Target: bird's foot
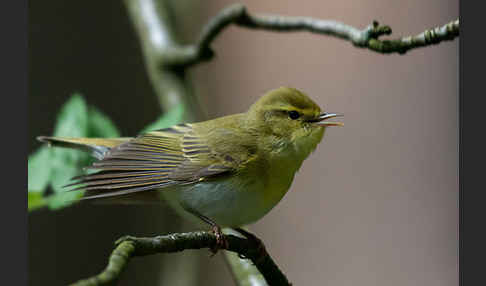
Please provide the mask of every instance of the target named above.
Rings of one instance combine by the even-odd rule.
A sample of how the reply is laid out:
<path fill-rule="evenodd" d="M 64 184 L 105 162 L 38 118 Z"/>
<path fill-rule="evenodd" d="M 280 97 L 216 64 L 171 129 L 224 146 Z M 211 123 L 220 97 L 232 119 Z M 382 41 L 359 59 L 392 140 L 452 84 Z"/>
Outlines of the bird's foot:
<path fill-rule="evenodd" d="M 212 232 L 215 234 L 216 238 L 216 245 L 209 250 L 213 253 L 212 254 L 211 257 L 212 257 L 221 249 L 227 249 L 228 247 L 228 242 L 223 232 L 222 231 L 221 227 L 217 225 L 213 225 L 212 228 Z"/>
<path fill-rule="evenodd" d="M 257 237 L 253 234 L 246 230 L 242 228 L 235 228 L 235 230 L 244 236 L 253 244 L 255 245 L 257 255 L 256 256 L 255 264 L 262 262 L 264 258 L 268 255 L 265 247 L 262 241 Z M 249 259 L 243 255 L 239 254 L 239 257 L 243 259 Z"/>

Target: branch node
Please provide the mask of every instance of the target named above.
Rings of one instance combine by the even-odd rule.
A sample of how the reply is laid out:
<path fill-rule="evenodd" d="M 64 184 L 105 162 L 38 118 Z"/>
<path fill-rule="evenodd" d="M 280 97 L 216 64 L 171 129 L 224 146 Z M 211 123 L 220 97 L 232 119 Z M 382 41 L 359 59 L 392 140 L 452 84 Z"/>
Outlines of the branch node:
<path fill-rule="evenodd" d="M 131 236 L 127 235 L 123 236 L 118 239 L 114 242 L 115 247 L 116 247 L 122 243 L 126 241 L 131 241 L 131 242 L 135 241 L 135 238 Z"/>
<path fill-rule="evenodd" d="M 369 38 L 368 40 L 373 38 L 374 39 L 378 39 L 380 36 L 385 35 L 390 35 L 392 32 L 392 30 L 390 26 L 386 25 L 379 25 L 378 21 L 374 20 L 371 26 L 368 27 Z"/>
<path fill-rule="evenodd" d="M 315 19 L 307 17 L 292 17 L 272 15 L 251 15 L 243 4 L 237 3 L 225 8 L 205 25 L 198 40 L 194 45 L 170 47 L 161 52 L 161 64 L 163 68 L 172 68 L 176 70 L 183 70 L 193 65 L 212 59 L 216 55 L 210 46 L 216 37 L 228 26 L 232 24 L 246 28 L 268 30 L 278 32 L 303 31 L 334 36 L 350 41 L 354 46 L 371 50 L 382 54 L 396 53 L 403 54 L 412 49 L 438 43 L 444 40 L 451 40 L 459 36 L 459 20 L 454 21 L 442 27 L 428 30 L 414 37 L 405 37 L 397 39 L 380 41 L 379 37 L 393 33 L 391 27 L 387 25 L 380 25 L 377 20 L 373 20 L 371 24 L 362 30 L 336 21 Z"/>

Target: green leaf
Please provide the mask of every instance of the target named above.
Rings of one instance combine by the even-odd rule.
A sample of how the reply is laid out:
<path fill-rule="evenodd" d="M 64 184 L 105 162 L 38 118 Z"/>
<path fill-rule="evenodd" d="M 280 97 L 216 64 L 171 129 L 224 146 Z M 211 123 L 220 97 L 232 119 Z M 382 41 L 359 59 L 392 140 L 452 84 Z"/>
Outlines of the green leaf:
<path fill-rule="evenodd" d="M 161 129 L 170 127 L 179 123 L 182 121 L 185 111 L 184 105 L 181 103 L 174 108 L 169 111 L 161 116 L 159 119 L 145 127 L 141 133 L 145 132 Z"/>
<path fill-rule="evenodd" d="M 82 192 L 77 192 L 65 193 L 66 189 L 61 186 L 67 185 L 71 177 L 81 174 L 81 167 L 89 162 L 89 154 L 78 150 L 63 148 L 52 148 L 51 159 L 51 174 L 50 181 L 52 189 L 56 195 L 51 198 L 48 202 L 49 208 L 54 209 L 67 206 L 75 202 L 74 200 L 82 196 Z M 61 108 L 55 128 L 54 136 L 63 137 L 87 137 L 88 133 L 88 109 L 84 98 L 79 94 L 74 94 Z"/>
<path fill-rule="evenodd" d="M 82 196 L 83 192 L 66 192 L 68 189 L 62 187 L 69 183 L 72 177 L 82 174 L 82 167 L 86 166 L 89 161 L 89 155 L 81 151 L 77 150 L 60 148 L 53 149 L 53 155 L 51 159 L 53 168 L 50 181 L 52 189 L 56 195 L 51 199 L 49 201 L 49 207 L 52 209 L 56 209 L 70 205 L 75 202 L 76 199 Z"/>
<path fill-rule="evenodd" d="M 82 173 L 82 167 L 87 166 L 91 160 L 89 154 L 79 150 L 63 148 L 50 148 L 43 146 L 29 157 L 28 166 L 29 175 L 28 180 L 29 202 L 28 200 L 29 211 L 37 209 L 41 206 L 46 205 L 51 209 L 57 209 L 68 206 L 75 202 L 82 196 L 83 192 L 78 191 L 72 192 L 67 192 L 63 186 L 69 183 L 71 178 Z M 54 131 L 54 136 L 61 137 L 119 137 L 119 132 L 116 127 L 109 118 L 100 111 L 94 107 L 88 107 L 84 99 L 81 94 L 74 94 L 62 107 L 59 113 Z M 41 195 L 49 185 L 52 189 L 54 194 L 46 198 Z"/>
<path fill-rule="evenodd" d="M 84 137 L 87 135 L 88 125 L 88 118 L 86 102 L 85 101 L 81 94 L 74 94 L 63 106 L 57 118 L 57 123 L 55 127 L 54 136 L 69 137 Z"/>
<path fill-rule="evenodd" d="M 82 197 L 84 192 L 82 191 L 77 191 L 73 192 L 66 192 L 58 193 L 50 197 L 48 201 L 47 202 L 48 207 L 52 210 L 56 210 L 67 207 L 75 203 Z"/>
<path fill-rule="evenodd" d="M 104 114 L 96 108 L 91 105 L 88 109 L 88 137 L 103 137 L 107 138 L 114 137 L 120 137 L 120 133 L 116 127 L 110 119 Z"/>
<path fill-rule="evenodd" d="M 28 195 L 28 210 L 31 211 L 46 206 L 46 202 L 40 192 L 29 192 Z"/>
<path fill-rule="evenodd" d="M 28 158 L 28 192 L 42 192 L 47 186 L 49 182 L 51 173 L 50 159 L 51 157 L 51 150 L 46 146 L 42 146 Z"/>

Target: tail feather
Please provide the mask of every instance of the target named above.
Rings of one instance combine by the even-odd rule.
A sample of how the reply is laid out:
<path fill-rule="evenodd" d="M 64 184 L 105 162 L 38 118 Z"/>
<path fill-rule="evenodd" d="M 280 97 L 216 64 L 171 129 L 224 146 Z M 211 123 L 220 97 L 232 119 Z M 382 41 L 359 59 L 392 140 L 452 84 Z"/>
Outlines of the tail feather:
<path fill-rule="evenodd" d="M 66 190 L 66 192 L 75 191 L 84 191 L 83 197 L 79 199 L 79 202 L 84 201 L 96 202 L 110 204 L 160 204 L 160 200 L 158 196 L 158 192 L 153 191 L 145 192 L 155 188 L 169 186 L 177 183 L 166 181 L 167 174 L 159 170 L 153 171 L 129 171 L 125 172 L 105 170 L 100 171 L 92 174 L 78 176 L 71 179 L 78 182 L 71 183 L 63 187 L 72 187 L 78 185 L 82 185 L 73 189 Z M 52 146 L 70 148 L 90 152 L 92 156 L 99 160 L 103 160 L 109 154 L 111 150 L 129 141 L 134 138 L 78 138 L 56 137 L 39 136 L 37 139 Z M 148 152 L 134 153 L 131 151 L 130 155 L 147 156 Z M 111 187 L 105 186 L 113 183 Z"/>
<path fill-rule="evenodd" d="M 71 148 L 80 150 L 90 152 L 92 156 L 99 160 L 103 159 L 107 153 L 111 149 L 133 138 L 74 138 L 56 137 L 40 136 L 36 139 L 53 146 Z"/>

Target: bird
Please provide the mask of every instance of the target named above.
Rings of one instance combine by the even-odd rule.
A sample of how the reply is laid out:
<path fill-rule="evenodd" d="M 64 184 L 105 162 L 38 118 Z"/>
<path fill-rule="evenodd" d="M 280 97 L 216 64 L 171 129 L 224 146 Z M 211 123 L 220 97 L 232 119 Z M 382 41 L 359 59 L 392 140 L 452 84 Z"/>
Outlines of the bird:
<path fill-rule="evenodd" d="M 53 146 L 73 148 L 90 152 L 96 161 L 85 168 L 96 171 L 76 177 L 65 187 L 74 187 L 71 191 L 85 191 L 81 200 L 105 200 L 121 203 L 152 203 L 167 202 L 182 216 L 193 221 L 202 221 L 210 225 L 216 235 L 218 245 L 223 247 L 225 243 L 221 229 L 226 226 L 238 230 L 259 220 L 278 204 L 290 188 L 295 175 L 306 158 L 312 153 L 323 138 L 326 128 L 332 126 L 343 126 L 343 123 L 330 120 L 343 114 L 325 112 L 303 92 L 291 87 L 280 87 L 264 94 L 244 112 L 195 123 L 183 123 L 166 128 L 147 132 L 134 137 L 112 138 L 71 138 L 39 136 L 38 140 Z"/>

